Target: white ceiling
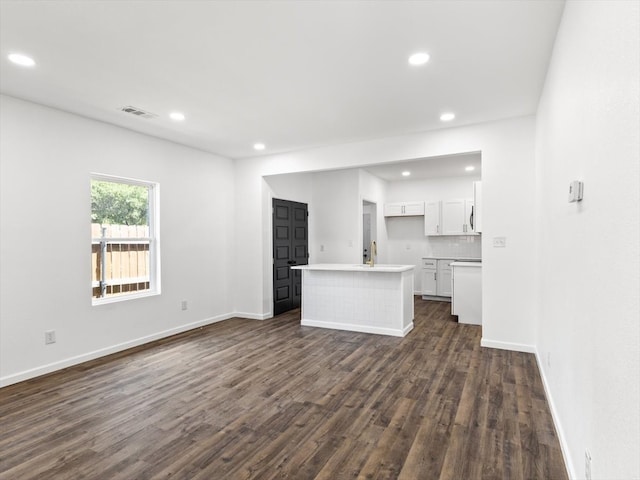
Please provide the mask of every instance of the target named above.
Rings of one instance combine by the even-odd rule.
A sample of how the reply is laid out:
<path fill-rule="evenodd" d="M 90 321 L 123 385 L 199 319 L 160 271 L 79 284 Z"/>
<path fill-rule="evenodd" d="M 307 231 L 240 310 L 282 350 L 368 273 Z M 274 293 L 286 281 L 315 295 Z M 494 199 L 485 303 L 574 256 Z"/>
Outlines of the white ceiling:
<path fill-rule="evenodd" d="M 0 5 L 0 92 L 45 104 L 229 157 L 239 158 L 480 122 L 535 113 L 564 2 L 559 0 L 359 1 L 41 1 L 3 0 Z M 6 59 L 13 52 L 29 54 L 38 62 L 35 68 L 18 67 Z M 425 50 L 432 56 L 429 64 L 414 68 L 406 63 L 409 54 Z M 159 115 L 155 119 L 141 119 L 118 110 L 129 104 Z M 440 123 L 439 114 L 447 109 L 455 112 L 458 118 L 447 124 Z M 178 124 L 167 117 L 171 111 L 183 111 L 187 120 Z M 256 142 L 264 142 L 268 149 L 257 153 L 251 146 Z"/>
<path fill-rule="evenodd" d="M 403 181 L 418 180 L 430 178 L 453 177 L 462 177 L 466 176 L 475 178 L 481 175 L 481 152 L 472 153 L 424 158 L 401 162 L 393 162 L 386 164 L 378 164 L 374 166 L 363 167 L 366 171 L 382 179 L 389 181 Z M 402 175 L 402 171 L 408 171 L 412 174 L 406 177 Z M 474 167 L 473 171 L 466 171 L 465 168 L 469 166 Z"/>

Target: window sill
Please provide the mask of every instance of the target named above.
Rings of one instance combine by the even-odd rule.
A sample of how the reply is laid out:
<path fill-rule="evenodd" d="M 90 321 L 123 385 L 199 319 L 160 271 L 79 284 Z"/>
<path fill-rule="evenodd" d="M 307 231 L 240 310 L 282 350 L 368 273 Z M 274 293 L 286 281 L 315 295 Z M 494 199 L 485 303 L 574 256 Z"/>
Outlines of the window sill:
<path fill-rule="evenodd" d="M 110 304 L 143 298 L 160 295 L 160 291 L 154 290 L 147 291 L 138 293 L 126 294 L 97 299 L 92 298 L 92 306 L 97 306 L 106 304 Z"/>

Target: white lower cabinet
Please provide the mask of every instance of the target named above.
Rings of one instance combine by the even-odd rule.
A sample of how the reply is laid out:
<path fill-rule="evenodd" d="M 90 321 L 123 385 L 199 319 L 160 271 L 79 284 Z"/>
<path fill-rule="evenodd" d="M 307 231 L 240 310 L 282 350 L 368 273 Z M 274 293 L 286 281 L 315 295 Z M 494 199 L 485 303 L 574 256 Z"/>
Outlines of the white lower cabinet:
<path fill-rule="evenodd" d="M 447 259 L 445 260 L 437 260 L 437 295 L 439 296 L 452 297 L 452 273 L 451 264 L 454 260 Z"/>
<path fill-rule="evenodd" d="M 437 296 L 437 260 L 433 259 L 423 259 L 422 266 L 422 274 L 421 278 L 422 284 L 422 292 L 421 292 L 423 296 Z"/>
<path fill-rule="evenodd" d="M 421 278 L 422 282 L 422 292 L 423 297 L 443 297 L 437 299 L 445 301 L 449 301 L 452 294 L 452 274 L 451 263 L 456 260 L 447 259 L 423 258 L 422 263 L 422 274 Z"/>

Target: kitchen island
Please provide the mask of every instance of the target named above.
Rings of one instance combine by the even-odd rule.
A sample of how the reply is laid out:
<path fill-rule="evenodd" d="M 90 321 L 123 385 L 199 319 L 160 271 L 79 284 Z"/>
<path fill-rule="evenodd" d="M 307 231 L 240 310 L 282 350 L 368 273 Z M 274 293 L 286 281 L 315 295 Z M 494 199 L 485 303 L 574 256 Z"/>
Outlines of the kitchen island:
<path fill-rule="evenodd" d="M 403 337 L 413 329 L 414 307 L 414 266 L 380 264 L 372 267 L 360 264 L 317 264 L 291 267 L 302 271 L 302 304 L 301 325 Z"/>

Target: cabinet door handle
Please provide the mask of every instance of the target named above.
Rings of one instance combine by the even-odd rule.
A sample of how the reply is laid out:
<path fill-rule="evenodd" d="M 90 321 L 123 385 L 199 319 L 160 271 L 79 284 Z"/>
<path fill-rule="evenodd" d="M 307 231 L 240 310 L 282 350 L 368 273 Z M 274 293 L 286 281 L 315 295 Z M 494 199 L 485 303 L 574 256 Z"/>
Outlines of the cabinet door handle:
<path fill-rule="evenodd" d="M 437 272 L 434 272 L 434 281 L 438 280 L 437 279 Z"/>
<path fill-rule="evenodd" d="M 473 227 L 474 209 L 474 205 L 473 207 L 472 205 L 470 219 L 470 224 L 472 231 L 474 227 Z"/>
<path fill-rule="evenodd" d="M 436 225 L 436 232 L 439 233 L 439 225 Z"/>

